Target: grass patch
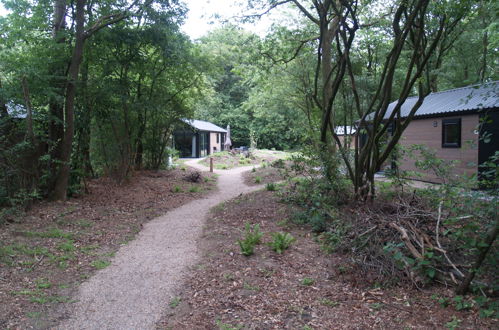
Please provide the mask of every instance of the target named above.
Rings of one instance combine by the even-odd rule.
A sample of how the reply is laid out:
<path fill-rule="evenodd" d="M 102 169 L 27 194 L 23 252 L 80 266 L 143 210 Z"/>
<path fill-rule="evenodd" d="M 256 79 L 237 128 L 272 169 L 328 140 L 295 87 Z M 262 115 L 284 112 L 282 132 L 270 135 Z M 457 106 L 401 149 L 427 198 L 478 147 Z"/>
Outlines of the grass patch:
<path fill-rule="evenodd" d="M 39 289 L 48 289 L 52 287 L 52 283 L 50 283 L 47 279 L 41 278 L 36 281 L 36 287 Z"/>
<path fill-rule="evenodd" d="M 35 258 L 39 256 L 45 256 L 54 257 L 47 248 L 38 246 L 30 247 L 26 245 L 22 244 L 14 244 L 0 247 L 0 262 L 8 266 L 16 266 L 16 259 L 25 256 Z M 23 260 L 18 263 L 24 266 L 28 266 L 33 264 L 35 260 Z"/>
<path fill-rule="evenodd" d="M 320 303 L 323 305 L 330 307 L 335 307 L 339 305 L 340 305 L 340 303 L 335 301 L 333 301 L 327 298 L 324 298 L 320 300 Z"/>
<path fill-rule="evenodd" d="M 77 222 L 77 225 L 82 228 L 91 228 L 93 226 L 93 222 L 83 219 L 82 219 Z"/>
<path fill-rule="evenodd" d="M 98 270 L 103 269 L 107 267 L 112 263 L 106 260 L 96 260 L 92 262 L 91 265 L 92 266 Z"/>
<path fill-rule="evenodd" d="M 267 183 L 266 186 L 266 190 L 271 191 L 276 191 L 277 189 L 277 185 L 275 183 L 271 182 L 272 183 Z"/>
<path fill-rule="evenodd" d="M 243 324 L 233 325 L 225 323 L 224 323 L 220 320 L 216 320 L 215 325 L 221 330 L 240 330 L 244 328 L 244 326 Z"/>
<path fill-rule="evenodd" d="M 176 185 L 172 188 L 172 192 L 175 193 L 179 193 L 183 191 L 181 187 L 177 185 Z"/>
<path fill-rule="evenodd" d="M 301 280 L 301 284 L 305 286 L 310 286 L 314 284 L 315 282 L 315 280 L 311 278 L 304 278 Z"/>
<path fill-rule="evenodd" d="M 189 192 L 194 193 L 196 193 L 200 191 L 201 190 L 199 186 L 192 186 L 189 188 Z"/>
<path fill-rule="evenodd" d="M 68 252 L 72 252 L 76 250 L 76 249 L 74 245 L 74 241 L 72 240 L 68 240 L 64 242 L 59 244 L 57 247 L 60 251 Z"/>
<path fill-rule="evenodd" d="M 258 291 L 261 289 L 257 286 L 254 286 L 247 282 L 244 282 L 243 284 L 243 288 L 247 290 L 254 291 Z"/>
<path fill-rule="evenodd" d="M 57 238 L 72 239 L 73 235 L 70 233 L 68 233 L 56 228 L 52 228 L 47 231 L 43 232 L 33 232 L 29 231 L 22 233 L 27 237 L 48 238 Z"/>

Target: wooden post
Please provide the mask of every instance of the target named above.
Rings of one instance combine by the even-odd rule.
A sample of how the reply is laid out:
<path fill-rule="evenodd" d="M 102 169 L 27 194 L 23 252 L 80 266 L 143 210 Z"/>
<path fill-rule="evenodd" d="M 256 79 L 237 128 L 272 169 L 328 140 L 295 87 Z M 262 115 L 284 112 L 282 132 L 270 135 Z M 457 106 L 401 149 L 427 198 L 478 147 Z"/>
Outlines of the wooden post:
<path fill-rule="evenodd" d="M 210 172 L 213 173 L 213 159 L 214 158 L 210 157 Z"/>

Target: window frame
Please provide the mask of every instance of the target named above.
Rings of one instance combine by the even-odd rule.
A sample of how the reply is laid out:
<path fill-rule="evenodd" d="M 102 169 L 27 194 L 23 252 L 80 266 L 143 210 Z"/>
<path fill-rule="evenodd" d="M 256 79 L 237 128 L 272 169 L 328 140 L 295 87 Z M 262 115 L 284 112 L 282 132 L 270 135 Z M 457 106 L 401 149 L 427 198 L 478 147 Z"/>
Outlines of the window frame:
<path fill-rule="evenodd" d="M 461 135 L 462 127 L 461 118 L 454 118 L 452 119 L 442 119 L 442 148 L 461 148 Z M 448 125 L 457 125 L 458 129 L 458 131 L 457 142 L 446 142 L 445 139 L 445 133 L 446 127 L 450 126 Z"/>

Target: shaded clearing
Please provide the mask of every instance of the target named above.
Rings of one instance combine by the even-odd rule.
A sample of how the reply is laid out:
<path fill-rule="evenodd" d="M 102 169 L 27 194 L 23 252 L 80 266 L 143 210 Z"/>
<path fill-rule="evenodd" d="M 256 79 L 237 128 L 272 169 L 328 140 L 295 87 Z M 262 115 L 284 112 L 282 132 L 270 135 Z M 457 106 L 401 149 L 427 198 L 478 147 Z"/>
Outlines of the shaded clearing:
<path fill-rule="evenodd" d="M 2 328 L 35 326 L 45 328 L 64 311 L 64 303 L 70 302 L 78 286 L 98 270 L 107 267 L 118 248 L 132 240 L 141 229 L 143 223 L 181 205 L 199 197 L 215 188 L 216 179 L 204 175 L 198 184 L 189 181 L 194 170 L 180 170 L 168 171 L 147 171 L 137 172 L 126 185 L 116 185 L 113 180 L 106 178 L 94 180 L 89 183 L 90 194 L 64 202 L 41 202 L 21 218 L 15 218 L 1 227 L 0 238 L 0 324 Z"/>
<path fill-rule="evenodd" d="M 395 328 L 406 327 L 425 328 L 442 327 L 453 321 L 465 328 L 493 328 L 494 320 L 479 318 L 475 311 L 457 311 L 451 308 L 442 308 L 432 294 L 449 295 L 451 291 L 440 287 L 418 291 L 411 286 L 402 284 L 398 287 L 382 287 L 365 280 L 365 274 L 358 272 L 348 256 L 336 253 L 329 255 L 323 251 L 308 226 L 299 226 L 288 220 L 298 211 L 282 203 L 275 192 L 260 191 L 233 200 L 214 209 L 208 221 L 200 247 L 206 255 L 193 271 L 184 288 L 179 294 L 174 305 L 166 306 L 167 313 L 158 327 L 163 328 L 194 328 L 205 329 L 217 327 L 222 328 L 315 328 Z M 245 223 L 257 225 L 264 234 L 261 244 L 255 246 L 254 254 L 249 257 L 242 256 L 237 242 L 244 234 Z M 289 232 L 297 239 L 289 249 L 280 254 L 275 253 L 267 244 L 271 239 L 270 232 Z"/>

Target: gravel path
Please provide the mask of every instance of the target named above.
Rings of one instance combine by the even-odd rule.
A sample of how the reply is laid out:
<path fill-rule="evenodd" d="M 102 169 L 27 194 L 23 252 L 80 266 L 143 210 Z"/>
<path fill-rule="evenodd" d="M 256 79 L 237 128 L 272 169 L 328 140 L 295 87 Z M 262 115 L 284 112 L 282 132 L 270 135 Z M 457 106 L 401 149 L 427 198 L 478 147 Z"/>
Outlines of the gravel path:
<path fill-rule="evenodd" d="M 134 241 L 121 248 L 113 259 L 110 266 L 100 271 L 80 287 L 78 296 L 70 317 L 59 325 L 57 329 L 153 329 L 164 310 L 174 296 L 175 289 L 181 286 L 189 266 L 193 266 L 200 255 L 196 243 L 201 234 L 206 216 L 210 208 L 224 201 L 258 189 L 258 186 L 249 187 L 244 184 L 241 173 L 248 170 L 248 167 L 214 172 L 219 174 L 218 185 L 219 191 L 202 199 L 195 200 L 147 223 Z M 200 170 L 207 170 L 196 159 L 185 163 Z"/>

